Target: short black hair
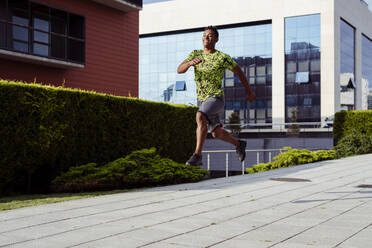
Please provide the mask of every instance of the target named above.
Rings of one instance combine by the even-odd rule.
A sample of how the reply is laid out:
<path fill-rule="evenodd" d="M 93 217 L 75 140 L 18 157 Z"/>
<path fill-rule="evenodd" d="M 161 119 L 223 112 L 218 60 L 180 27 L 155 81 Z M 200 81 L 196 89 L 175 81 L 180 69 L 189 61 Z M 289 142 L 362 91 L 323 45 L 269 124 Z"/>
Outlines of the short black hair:
<path fill-rule="evenodd" d="M 204 31 L 208 30 L 212 30 L 213 33 L 218 39 L 219 35 L 217 28 L 214 26 L 209 26 L 205 28 Z"/>

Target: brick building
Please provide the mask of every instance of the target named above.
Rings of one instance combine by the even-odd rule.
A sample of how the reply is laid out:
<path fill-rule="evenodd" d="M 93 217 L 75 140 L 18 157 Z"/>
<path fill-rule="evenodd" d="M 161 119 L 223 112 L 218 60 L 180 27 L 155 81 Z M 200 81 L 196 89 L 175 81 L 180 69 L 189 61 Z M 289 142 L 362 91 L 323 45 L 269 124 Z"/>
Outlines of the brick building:
<path fill-rule="evenodd" d="M 124 96 L 138 96 L 138 57 L 139 11 L 142 7 L 142 0 L 20 0 L 0 0 L 0 78 L 10 80 L 35 81 L 59 86 L 63 84 L 67 87 L 84 89 Z"/>

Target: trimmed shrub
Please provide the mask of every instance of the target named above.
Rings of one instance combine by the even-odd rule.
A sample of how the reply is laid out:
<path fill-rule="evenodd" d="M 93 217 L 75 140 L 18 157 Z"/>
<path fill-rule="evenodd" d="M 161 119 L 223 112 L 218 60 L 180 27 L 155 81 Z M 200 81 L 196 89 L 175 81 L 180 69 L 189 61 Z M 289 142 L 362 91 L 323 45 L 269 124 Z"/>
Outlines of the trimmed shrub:
<path fill-rule="evenodd" d="M 269 170 L 287 167 L 303 164 L 315 162 L 325 160 L 330 160 L 335 158 L 335 150 L 320 150 L 312 152 L 305 149 L 301 150 L 293 149 L 289 147 L 283 148 L 289 151 L 282 153 L 274 157 L 274 161 L 269 163 L 261 163 L 252 167 L 253 168 L 247 168 L 246 171 L 248 173 L 252 173 L 261 172 Z"/>
<path fill-rule="evenodd" d="M 372 135 L 361 134 L 354 130 L 353 129 L 352 133 L 340 139 L 338 143 L 334 148 L 336 152 L 336 157 L 338 158 L 350 156 L 363 154 L 372 153 Z"/>
<path fill-rule="evenodd" d="M 359 134 L 371 136 L 372 134 L 372 110 L 366 110 L 362 111 L 341 111 L 336 113 L 333 126 L 333 130 L 334 144 L 336 146 L 342 138 L 350 134 L 354 131 Z"/>
<path fill-rule="evenodd" d="M 124 158 L 120 158 L 114 161 L 101 166 L 93 163 L 70 168 L 69 171 L 56 178 L 52 183 L 52 189 L 56 192 L 75 192 L 95 190 L 126 188 L 142 186 L 162 185 L 200 181 L 209 172 L 197 167 L 192 167 L 177 163 L 168 158 L 162 158 L 157 154 L 155 148 L 151 148 L 133 152 Z"/>
<path fill-rule="evenodd" d="M 160 155 L 179 162 L 185 161 L 192 152 L 195 145 L 195 117 L 197 108 L 181 105 L 173 105 L 144 101 L 139 99 L 119 97 L 80 90 L 11 82 L 0 80 L 0 99 L 1 103 L 0 114 L 0 196 L 14 192 L 47 192 L 52 179 L 74 166 L 90 163 L 103 164 L 128 154 L 133 151 L 145 148 L 156 147 Z"/>

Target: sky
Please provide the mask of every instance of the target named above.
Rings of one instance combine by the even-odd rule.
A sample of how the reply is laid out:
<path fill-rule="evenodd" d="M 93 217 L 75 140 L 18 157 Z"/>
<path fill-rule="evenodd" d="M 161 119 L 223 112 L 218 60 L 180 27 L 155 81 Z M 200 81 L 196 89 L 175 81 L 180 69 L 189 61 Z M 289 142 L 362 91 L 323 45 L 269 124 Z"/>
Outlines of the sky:
<path fill-rule="evenodd" d="M 143 0 L 143 4 L 147 4 L 159 2 L 170 1 L 172 0 Z M 363 0 L 368 3 L 369 9 L 371 12 L 372 10 L 372 0 Z"/>
<path fill-rule="evenodd" d="M 372 0 L 365 0 L 368 4 L 369 6 L 369 8 L 372 12 Z"/>
<path fill-rule="evenodd" d="M 169 0 L 143 0 L 143 4 L 148 4 L 158 2 L 171 1 Z"/>
<path fill-rule="evenodd" d="M 372 11 L 372 0 L 363 0 L 367 3 L 368 3 L 369 10 Z"/>

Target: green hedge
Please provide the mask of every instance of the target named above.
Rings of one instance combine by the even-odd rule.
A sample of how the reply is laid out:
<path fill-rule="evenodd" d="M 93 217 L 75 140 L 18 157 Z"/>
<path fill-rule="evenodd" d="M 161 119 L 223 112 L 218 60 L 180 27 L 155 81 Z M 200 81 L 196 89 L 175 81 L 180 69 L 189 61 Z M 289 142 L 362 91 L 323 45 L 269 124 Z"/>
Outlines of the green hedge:
<path fill-rule="evenodd" d="M 334 143 L 335 147 L 341 139 L 346 136 L 351 134 L 353 131 L 360 134 L 365 135 L 372 135 L 372 110 L 365 110 L 363 111 L 341 111 L 336 113 L 333 126 L 333 131 Z"/>
<path fill-rule="evenodd" d="M 71 167 L 69 171 L 56 178 L 52 183 L 52 190 L 56 192 L 74 192 L 117 189 L 136 187 L 176 184 L 177 183 L 195 182 L 202 180 L 209 171 L 203 170 L 199 167 L 194 167 L 188 166 L 183 163 L 177 163 L 172 160 L 165 158 L 161 158 L 156 152 L 154 148 L 135 151 L 123 158 L 116 159 L 116 160 L 100 166 L 95 163 L 91 163 L 75 167 Z"/>
<path fill-rule="evenodd" d="M 340 139 L 338 143 L 334 148 L 336 152 L 336 157 L 339 158 L 350 156 L 365 154 L 372 153 L 372 135 L 368 135 L 359 133 L 353 129 L 352 133 L 345 136 Z"/>
<path fill-rule="evenodd" d="M 169 158 L 179 162 L 184 162 L 193 151 L 195 143 L 195 114 L 197 110 L 195 107 L 181 106 L 150 102 L 131 98 L 118 97 L 91 92 L 29 84 L 11 82 L 0 80 L 0 99 L 1 103 L 0 114 L 0 152 L 0 196 L 14 191 L 22 192 L 29 188 L 34 192 L 48 191 L 52 179 L 74 166 L 90 163 L 102 164 L 123 156 L 133 151 L 145 148 L 155 147 L 161 156 Z"/>
<path fill-rule="evenodd" d="M 280 154 L 274 157 L 274 161 L 267 163 L 261 163 L 252 167 L 253 168 L 247 168 L 246 171 L 248 173 L 252 173 L 261 172 L 269 170 L 287 167 L 303 164 L 321 161 L 334 159 L 336 152 L 333 150 L 319 150 L 314 152 L 304 149 L 301 150 L 293 149 L 289 147 L 285 147 L 288 151 Z"/>

